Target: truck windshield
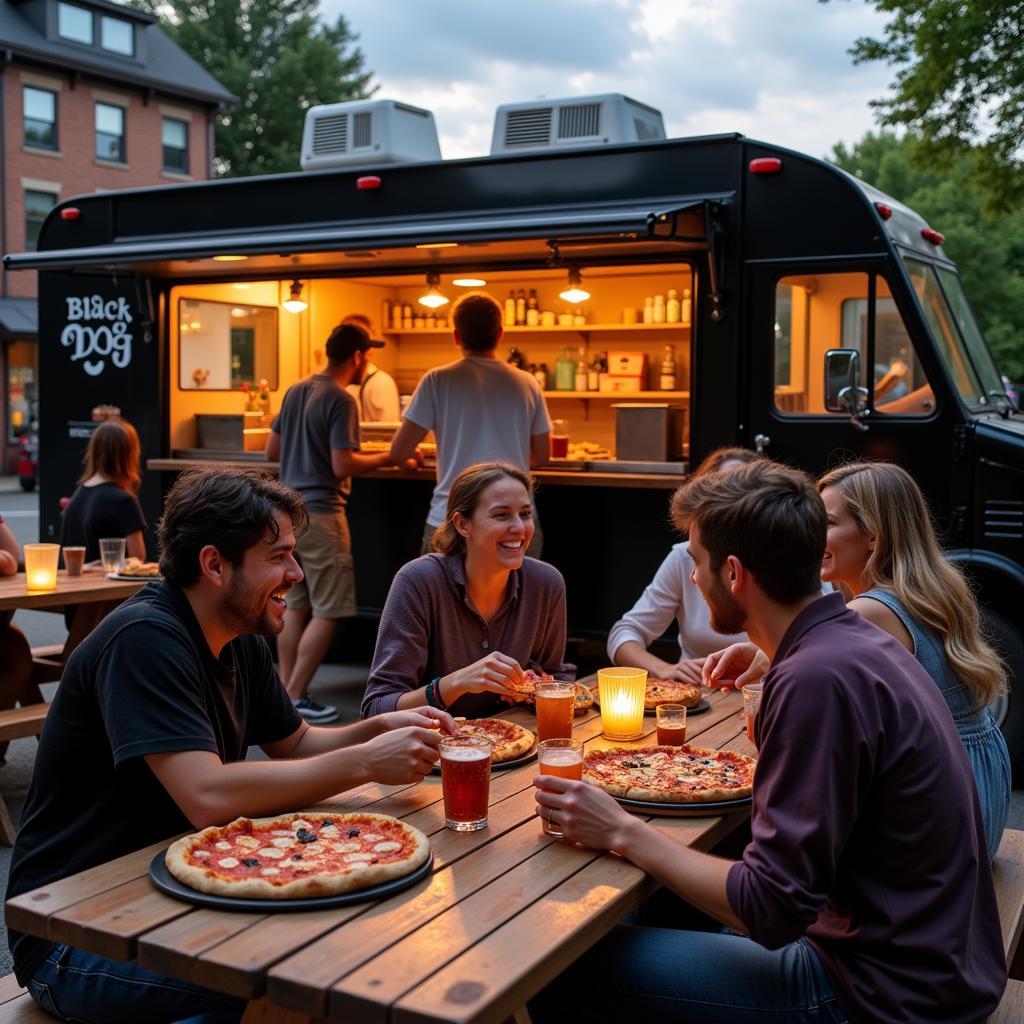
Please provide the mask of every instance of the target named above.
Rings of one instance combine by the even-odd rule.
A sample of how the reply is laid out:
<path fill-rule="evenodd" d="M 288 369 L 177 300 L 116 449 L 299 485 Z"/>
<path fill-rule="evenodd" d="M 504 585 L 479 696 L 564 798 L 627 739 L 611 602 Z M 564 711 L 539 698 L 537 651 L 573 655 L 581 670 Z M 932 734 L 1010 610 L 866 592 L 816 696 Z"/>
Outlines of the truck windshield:
<path fill-rule="evenodd" d="M 959 277 L 949 269 L 935 267 L 909 257 L 903 257 L 917 297 L 962 400 L 971 407 L 986 406 L 1005 393 L 990 353 L 971 310 Z"/>

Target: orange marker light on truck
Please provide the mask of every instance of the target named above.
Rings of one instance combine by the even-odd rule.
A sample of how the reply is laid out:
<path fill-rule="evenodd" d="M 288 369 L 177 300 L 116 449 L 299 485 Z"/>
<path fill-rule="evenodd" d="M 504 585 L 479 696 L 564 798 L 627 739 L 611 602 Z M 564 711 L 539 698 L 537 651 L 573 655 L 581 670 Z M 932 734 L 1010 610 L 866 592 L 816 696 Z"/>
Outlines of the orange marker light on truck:
<path fill-rule="evenodd" d="M 357 190 L 365 191 L 368 190 L 378 190 L 381 186 L 381 177 L 373 175 L 367 175 L 356 178 L 356 184 Z"/>
<path fill-rule="evenodd" d="M 944 242 L 944 236 L 939 232 L 929 227 L 925 227 L 921 232 L 922 237 L 933 244 L 940 245 Z"/>
<path fill-rule="evenodd" d="M 782 163 L 781 159 L 772 157 L 764 157 L 751 160 L 748 166 L 748 170 L 753 174 L 774 174 L 779 173 L 782 169 Z"/>
<path fill-rule="evenodd" d="M 60 212 L 60 219 L 67 221 L 74 221 L 80 219 L 80 212 L 79 208 L 73 207 L 65 207 Z"/>

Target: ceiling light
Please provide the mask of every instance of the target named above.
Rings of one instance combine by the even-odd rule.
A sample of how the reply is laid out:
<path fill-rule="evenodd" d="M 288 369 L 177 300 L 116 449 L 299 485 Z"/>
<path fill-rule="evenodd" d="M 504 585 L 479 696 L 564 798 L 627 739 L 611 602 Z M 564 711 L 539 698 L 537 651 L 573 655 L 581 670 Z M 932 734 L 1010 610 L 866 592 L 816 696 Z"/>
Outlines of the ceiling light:
<path fill-rule="evenodd" d="M 295 314 L 301 313 L 308 308 L 308 304 L 301 299 L 302 285 L 300 281 L 296 280 L 291 283 L 289 298 L 282 303 L 284 309 L 289 312 Z"/>
<path fill-rule="evenodd" d="M 579 267 L 571 267 L 568 272 L 568 287 L 560 293 L 560 298 L 572 303 L 577 303 L 582 302 L 590 298 L 590 293 L 583 288 L 582 276 Z"/>
<path fill-rule="evenodd" d="M 244 290 L 250 288 L 251 286 L 249 283 L 237 282 L 232 284 L 233 289 Z"/>
<path fill-rule="evenodd" d="M 439 289 L 440 281 L 440 276 L 435 272 L 428 272 L 426 278 L 427 292 L 418 299 L 419 303 L 431 309 L 435 309 L 448 303 L 449 299 L 440 293 Z"/>
<path fill-rule="evenodd" d="M 478 278 L 466 277 L 468 278 L 459 278 L 453 279 L 452 284 L 459 287 L 482 287 L 486 285 L 486 280 Z"/>
<path fill-rule="evenodd" d="M 234 318 L 243 318 L 249 315 L 249 310 L 242 307 L 233 307 L 231 310 L 231 316 Z"/>
<path fill-rule="evenodd" d="M 417 244 L 415 247 L 418 249 L 439 249 L 452 247 L 456 247 L 459 243 L 451 242 L 438 242 L 434 243 Z"/>
<path fill-rule="evenodd" d="M 249 258 L 247 256 L 238 254 L 226 254 L 224 255 L 218 255 L 213 257 L 213 261 L 224 262 L 246 261 Z"/>

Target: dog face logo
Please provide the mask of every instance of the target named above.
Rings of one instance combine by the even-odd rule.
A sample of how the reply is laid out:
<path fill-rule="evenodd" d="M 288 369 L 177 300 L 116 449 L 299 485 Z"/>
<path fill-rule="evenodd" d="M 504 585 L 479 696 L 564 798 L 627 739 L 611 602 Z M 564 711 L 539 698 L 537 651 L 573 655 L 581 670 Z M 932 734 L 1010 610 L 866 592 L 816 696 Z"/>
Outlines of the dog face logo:
<path fill-rule="evenodd" d="M 61 345 L 71 350 L 71 362 L 81 362 L 85 372 L 92 377 L 98 377 L 105 369 L 107 358 L 117 369 L 128 367 L 132 357 L 132 335 L 127 329 L 134 320 L 124 297 L 106 301 L 99 295 L 66 297 L 68 322 L 61 333 Z"/>

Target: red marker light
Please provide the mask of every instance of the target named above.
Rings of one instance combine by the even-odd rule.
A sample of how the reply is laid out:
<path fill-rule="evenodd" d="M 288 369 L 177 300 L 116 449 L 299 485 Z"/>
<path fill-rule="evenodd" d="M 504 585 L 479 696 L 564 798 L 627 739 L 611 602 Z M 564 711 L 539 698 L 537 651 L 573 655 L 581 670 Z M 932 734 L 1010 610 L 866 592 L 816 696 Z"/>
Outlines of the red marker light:
<path fill-rule="evenodd" d="M 925 227 L 921 232 L 922 237 L 933 244 L 940 245 L 944 242 L 944 236 L 939 232 L 929 227 Z"/>
<path fill-rule="evenodd" d="M 782 163 L 781 159 L 772 157 L 764 157 L 751 160 L 748 167 L 751 174 L 774 174 L 779 173 L 782 169 Z"/>
<path fill-rule="evenodd" d="M 73 207 L 65 207 L 60 212 L 60 216 L 62 220 L 69 221 L 74 221 L 80 219 L 80 209 Z"/>
<path fill-rule="evenodd" d="M 368 175 L 357 178 L 356 183 L 357 190 L 363 191 L 370 190 L 378 190 L 381 186 L 381 180 L 380 176 Z"/>
<path fill-rule="evenodd" d="M 887 222 L 893 215 L 893 209 L 885 203 L 877 202 L 874 205 L 880 217 Z"/>

